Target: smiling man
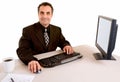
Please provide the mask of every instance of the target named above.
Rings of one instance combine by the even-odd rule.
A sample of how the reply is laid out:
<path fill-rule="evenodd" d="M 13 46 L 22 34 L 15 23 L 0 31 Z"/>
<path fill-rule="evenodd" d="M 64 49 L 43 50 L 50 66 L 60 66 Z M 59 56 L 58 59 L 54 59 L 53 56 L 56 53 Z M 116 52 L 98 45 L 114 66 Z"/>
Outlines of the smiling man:
<path fill-rule="evenodd" d="M 59 47 L 65 52 L 68 54 L 69 54 L 73 53 L 73 49 L 68 41 L 66 40 L 61 31 L 61 28 L 57 26 L 50 24 L 51 19 L 53 15 L 53 10 L 54 10 L 51 4 L 47 2 L 45 2 L 41 3 L 38 7 L 38 12 L 39 22 L 35 23 L 24 28 L 23 29 L 22 37 L 21 37 L 19 42 L 19 46 L 17 50 L 17 52 L 18 56 L 23 63 L 27 65 L 28 65 L 28 69 L 32 72 L 36 72 L 37 70 L 41 69 L 41 66 L 39 62 L 34 56 L 34 55 L 47 52 L 56 50 L 57 47 Z"/>

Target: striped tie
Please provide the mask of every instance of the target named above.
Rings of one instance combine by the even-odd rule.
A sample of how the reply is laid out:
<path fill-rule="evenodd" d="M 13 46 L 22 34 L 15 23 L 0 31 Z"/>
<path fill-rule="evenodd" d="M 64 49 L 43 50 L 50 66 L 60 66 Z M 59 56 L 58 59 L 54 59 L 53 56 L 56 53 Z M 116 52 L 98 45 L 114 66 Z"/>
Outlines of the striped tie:
<path fill-rule="evenodd" d="M 45 29 L 44 35 L 46 46 L 48 45 L 49 41 L 49 37 L 47 31 L 47 29 Z"/>

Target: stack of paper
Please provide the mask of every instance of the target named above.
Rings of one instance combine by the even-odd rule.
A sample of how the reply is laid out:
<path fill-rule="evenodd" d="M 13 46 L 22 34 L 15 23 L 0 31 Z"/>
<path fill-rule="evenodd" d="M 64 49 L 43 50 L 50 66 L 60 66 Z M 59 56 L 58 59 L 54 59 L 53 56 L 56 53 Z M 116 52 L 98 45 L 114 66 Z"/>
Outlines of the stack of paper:
<path fill-rule="evenodd" d="M 33 75 L 19 74 L 9 74 L 0 82 L 33 82 L 31 81 L 35 78 L 34 77 Z"/>

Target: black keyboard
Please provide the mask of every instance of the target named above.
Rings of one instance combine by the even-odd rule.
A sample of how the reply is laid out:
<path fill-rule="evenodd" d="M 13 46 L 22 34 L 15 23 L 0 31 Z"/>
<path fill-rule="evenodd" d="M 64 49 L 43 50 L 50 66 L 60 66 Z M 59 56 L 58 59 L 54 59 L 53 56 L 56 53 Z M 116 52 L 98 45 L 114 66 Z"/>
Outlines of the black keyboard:
<path fill-rule="evenodd" d="M 40 58 L 39 62 L 42 67 L 52 67 L 62 64 L 73 61 L 74 60 L 81 58 L 83 56 L 79 53 L 75 52 L 73 54 L 69 54 L 69 55 L 65 53 L 61 53 L 47 58 L 41 59 Z"/>

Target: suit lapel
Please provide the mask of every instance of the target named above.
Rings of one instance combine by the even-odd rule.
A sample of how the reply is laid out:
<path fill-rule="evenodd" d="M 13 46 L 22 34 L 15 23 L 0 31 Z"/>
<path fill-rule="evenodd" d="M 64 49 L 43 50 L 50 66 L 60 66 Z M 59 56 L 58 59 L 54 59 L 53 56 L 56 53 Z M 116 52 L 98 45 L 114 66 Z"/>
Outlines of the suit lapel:
<path fill-rule="evenodd" d="M 51 25 L 50 27 L 50 35 L 49 39 L 48 50 L 52 45 L 52 43 L 54 39 L 54 29 L 52 29 Z"/>
<path fill-rule="evenodd" d="M 37 23 L 37 26 L 36 24 L 35 29 L 36 35 L 40 42 L 41 47 L 44 47 L 46 50 L 46 47 L 44 39 L 41 28 L 40 27 L 39 23 Z"/>

